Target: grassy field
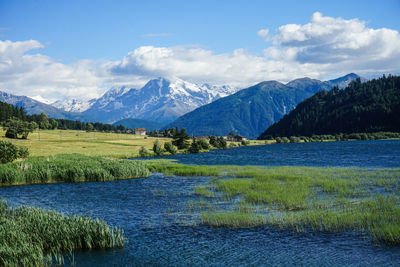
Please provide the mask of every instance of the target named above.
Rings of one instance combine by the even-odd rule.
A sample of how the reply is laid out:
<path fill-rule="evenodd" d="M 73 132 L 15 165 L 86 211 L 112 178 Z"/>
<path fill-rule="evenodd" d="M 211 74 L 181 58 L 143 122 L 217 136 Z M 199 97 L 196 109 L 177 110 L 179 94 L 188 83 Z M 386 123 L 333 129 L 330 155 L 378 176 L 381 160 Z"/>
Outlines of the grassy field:
<path fill-rule="evenodd" d="M 16 140 L 5 138 L 5 131 L 0 130 L 0 140 L 6 140 L 29 148 L 31 157 L 57 155 L 58 154 L 68 154 L 77 153 L 92 156 L 103 156 L 119 158 L 127 158 L 139 156 L 139 151 L 142 145 L 149 150 L 151 150 L 155 141 L 159 140 L 162 145 L 166 142 L 170 142 L 171 138 L 158 138 L 139 136 L 140 135 L 110 133 L 92 132 L 69 130 L 40 130 L 40 138 L 37 130 L 29 135 L 27 140 Z M 265 144 L 265 141 L 251 140 L 249 145 L 256 145 Z"/>

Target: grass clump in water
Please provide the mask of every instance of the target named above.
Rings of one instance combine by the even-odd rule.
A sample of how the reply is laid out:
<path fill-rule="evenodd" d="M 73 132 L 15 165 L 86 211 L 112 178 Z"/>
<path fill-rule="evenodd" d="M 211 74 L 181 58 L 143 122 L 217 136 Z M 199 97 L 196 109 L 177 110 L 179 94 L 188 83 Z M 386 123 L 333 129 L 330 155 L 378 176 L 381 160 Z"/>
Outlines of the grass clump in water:
<path fill-rule="evenodd" d="M 201 215 L 201 223 L 213 226 L 219 227 L 223 227 L 246 228 L 260 226 L 265 224 L 265 220 L 262 216 L 250 213 L 237 212 L 227 211 L 218 211 L 216 212 L 203 212 Z"/>
<path fill-rule="evenodd" d="M 196 195 L 203 196 L 209 198 L 210 198 L 214 197 L 214 193 L 204 186 L 198 186 L 200 185 L 196 186 L 194 190 Z"/>
<path fill-rule="evenodd" d="M 97 181 L 107 181 L 111 180 L 144 177 L 150 176 L 150 172 L 143 162 L 139 161 L 124 160 L 108 159 L 100 157 L 90 156 L 86 156 L 78 154 L 71 154 L 69 155 L 60 155 L 47 157 L 26 159 L 25 161 L 5 164 L 0 165 L 0 184 L 5 185 L 58 182 L 74 182 Z"/>
<path fill-rule="evenodd" d="M 221 173 L 225 173 L 229 178 L 216 178 L 212 180 L 212 186 L 207 187 L 211 192 L 218 191 L 222 194 L 218 198 L 224 202 L 214 202 L 212 209 L 202 210 L 201 217 L 201 222 L 207 225 L 241 228 L 253 227 L 261 225 L 269 225 L 297 231 L 327 231 L 331 232 L 346 231 L 355 231 L 371 237 L 373 241 L 396 245 L 400 244 L 400 200 L 398 194 L 400 190 L 400 169 L 375 169 L 341 168 L 289 167 L 261 167 L 217 166 Z"/>
<path fill-rule="evenodd" d="M 103 221 L 80 216 L 65 216 L 54 211 L 48 211 L 32 207 L 20 207 L 16 209 L 9 208 L 4 200 L 0 200 L 0 266 L 40 266 L 58 264 L 63 264 L 63 260 L 62 253 L 71 253 L 75 250 L 86 249 L 86 250 L 122 247 L 126 244 L 122 229 L 110 226 Z"/>
<path fill-rule="evenodd" d="M 167 175 L 188 176 L 221 176 L 221 171 L 219 167 L 215 166 L 192 165 L 188 165 L 172 163 L 169 161 L 160 161 L 158 160 L 154 161 L 150 160 L 145 163 L 151 172 L 159 172 L 163 173 Z"/>

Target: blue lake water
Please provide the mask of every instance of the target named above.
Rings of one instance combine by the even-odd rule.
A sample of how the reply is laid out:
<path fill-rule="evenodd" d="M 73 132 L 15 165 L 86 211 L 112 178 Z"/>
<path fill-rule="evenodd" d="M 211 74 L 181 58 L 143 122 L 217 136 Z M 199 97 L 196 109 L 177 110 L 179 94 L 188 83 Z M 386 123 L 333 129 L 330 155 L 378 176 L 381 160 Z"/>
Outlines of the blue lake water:
<path fill-rule="evenodd" d="M 81 214 L 100 218 L 111 224 L 123 228 L 130 241 L 125 248 L 101 251 L 81 252 L 73 254 L 77 266 L 172 266 L 290 266 L 400 266 L 400 246 L 390 247 L 375 244 L 355 233 L 295 233 L 267 227 L 248 229 L 239 229 L 217 228 L 199 225 L 198 214 L 188 211 L 187 207 L 190 200 L 199 201 L 201 197 L 193 195 L 195 185 L 206 184 L 210 177 L 166 177 L 160 174 L 155 174 L 148 178 L 107 182 L 85 183 L 71 183 L 6 187 L 0 188 L 1 197 L 7 199 L 11 206 L 30 205 L 46 208 L 51 208 L 67 214 Z M 400 149 L 400 141 L 369 141 L 365 142 L 346 142 L 272 145 L 213 151 L 209 153 L 193 155 L 179 155 L 175 156 L 180 162 L 195 164 L 279 165 L 386 167 L 400 167 L 399 155 Z"/>
<path fill-rule="evenodd" d="M 319 166 L 354 167 L 377 167 L 400 168 L 400 140 L 376 140 L 374 141 L 352 141 L 330 142 L 298 143 L 277 144 L 269 145 L 243 147 L 221 150 L 212 150 L 208 153 L 202 153 L 195 156 L 192 154 L 179 154 L 172 156 L 165 156 L 162 158 L 168 158 L 175 159 L 179 162 L 185 164 L 208 165 L 252 165 L 275 166 L 289 165 L 292 166 Z"/>

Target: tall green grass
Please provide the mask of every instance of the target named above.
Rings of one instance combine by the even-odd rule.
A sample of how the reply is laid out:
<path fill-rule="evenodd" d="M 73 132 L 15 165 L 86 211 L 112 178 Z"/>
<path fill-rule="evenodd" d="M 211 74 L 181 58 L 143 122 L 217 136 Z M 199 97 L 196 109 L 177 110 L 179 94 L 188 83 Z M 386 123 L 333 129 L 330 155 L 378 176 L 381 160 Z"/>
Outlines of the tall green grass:
<path fill-rule="evenodd" d="M 142 177 L 146 177 L 151 174 L 143 162 L 139 161 L 108 159 L 100 157 L 90 156 L 86 156 L 78 154 L 69 154 L 67 155 L 60 155 L 45 157 L 28 159 L 24 161 L 5 164 L 0 164 L 0 185 L 28 184 L 33 183 L 66 182 L 101 181 Z"/>
<path fill-rule="evenodd" d="M 63 254 L 82 249 L 86 250 L 111 248 L 124 246 L 126 240 L 121 229 L 110 226 L 103 221 L 80 216 L 65 216 L 54 211 L 48 211 L 37 208 L 23 206 L 16 209 L 9 208 L 4 200 L 0 200 L 0 266 L 39 266 L 59 264 L 63 264 Z"/>
<path fill-rule="evenodd" d="M 184 166 L 172 163 L 164 163 L 174 165 L 173 167 L 162 167 L 173 174 L 181 169 L 187 175 L 192 172 L 187 170 L 200 170 L 194 174 L 210 170 L 217 178 L 212 179 L 210 185 L 204 186 L 199 185 L 194 188 L 194 194 L 208 197 L 208 202 L 204 204 L 200 208 L 192 207 L 192 209 L 201 211 L 201 223 L 218 227 L 222 226 L 231 227 L 253 227 L 261 225 L 269 225 L 299 231 L 357 231 L 362 234 L 369 235 L 374 241 L 400 245 L 400 169 L 325 168 L 305 167 L 266 167 L 244 166 L 214 166 L 210 169 L 206 166 Z"/>

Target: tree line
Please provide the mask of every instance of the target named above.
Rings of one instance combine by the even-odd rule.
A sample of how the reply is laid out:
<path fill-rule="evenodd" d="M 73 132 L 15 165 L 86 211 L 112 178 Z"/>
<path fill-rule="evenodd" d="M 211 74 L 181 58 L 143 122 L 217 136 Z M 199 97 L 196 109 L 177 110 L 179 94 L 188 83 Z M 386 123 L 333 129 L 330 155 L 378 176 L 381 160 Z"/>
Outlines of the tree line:
<path fill-rule="evenodd" d="M 41 129 L 81 130 L 91 131 L 114 132 L 125 132 L 129 130 L 122 125 L 116 126 L 109 124 L 105 124 L 98 122 L 84 122 L 76 120 L 60 119 L 49 118 L 45 113 L 28 115 L 24 108 L 11 105 L 0 101 L 0 123 L 6 131 L 6 136 L 10 138 L 22 138 L 26 139 L 29 133 L 38 128 Z"/>

